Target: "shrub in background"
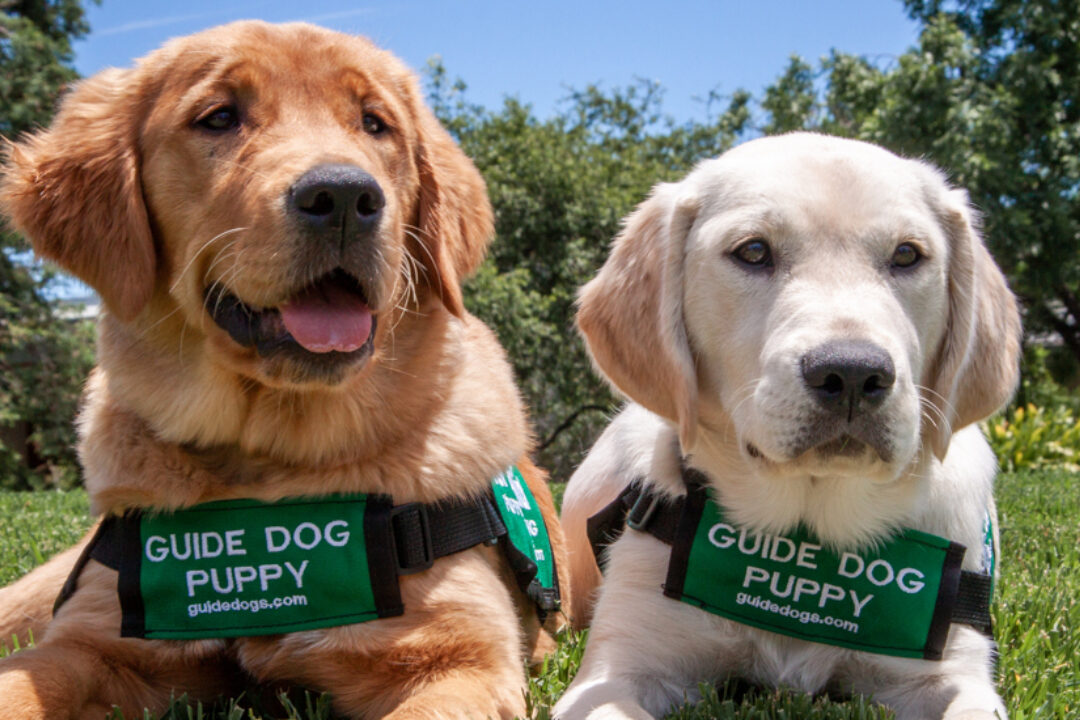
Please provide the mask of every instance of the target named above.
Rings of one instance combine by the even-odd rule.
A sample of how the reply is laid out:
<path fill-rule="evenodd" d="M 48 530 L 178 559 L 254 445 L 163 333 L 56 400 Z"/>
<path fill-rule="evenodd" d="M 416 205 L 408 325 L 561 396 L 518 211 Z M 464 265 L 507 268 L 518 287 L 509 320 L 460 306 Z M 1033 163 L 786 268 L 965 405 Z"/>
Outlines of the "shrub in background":
<path fill-rule="evenodd" d="M 1053 350 L 1042 346 L 1028 346 L 1025 351 L 1021 384 L 1017 394 L 1017 403 L 983 424 L 983 429 L 997 456 L 1000 468 L 1007 473 L 1022 469 L 1047 469 L 1054 468 L 1080 472 L 1080 398 L 1072 391 L 1055 381 L 1048 364 L 1052 360 Z"/>

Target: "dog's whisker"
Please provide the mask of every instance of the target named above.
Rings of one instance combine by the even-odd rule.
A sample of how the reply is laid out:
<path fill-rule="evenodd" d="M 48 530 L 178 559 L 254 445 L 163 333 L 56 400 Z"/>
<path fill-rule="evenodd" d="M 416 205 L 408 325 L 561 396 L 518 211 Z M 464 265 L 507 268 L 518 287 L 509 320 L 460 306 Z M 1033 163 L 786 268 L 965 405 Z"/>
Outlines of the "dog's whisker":
<path fill-rule="evenodd" d="M 736 392 L 736 396 L 742 395 L 741 399 L 739 399 L 731 410 L 730 415 L 734 417 L 738 412 L 742 405 L 753 398 L 761 381 L 760 377 L 749 381 L 741 388 Z"/>
<path fill-rule="evenodd" d="M 224 231 L 206 241 L 192 256 L 184 268 L 170 287 L 170 292 L 174 292 L 184 276 L 203 252 L 214 242 L 228 235 L 247 230 L 247 227 L 236 227 Z"/>
<path fill-rule="evenodd" d="M 938 399 L 945 408 L 952 416 L 956 416 L 958 414 L 956 408 L 945 396 L 929 387 L 921 384 L 916 384 L 914 387 L 921 393 L 926 393 Z M 945 417 L 944 412 L 941 417 Z"/>
<path fill-rule="evenodd" d="M 275 179 L 271 175 L 257 170 L 248 165 L 245 165 L 235 160 L 226 158 L 222 160 L 224 163 L 232 166 L 236 169 L 246 172 L 265 180 L 273 181 Z"/>
<path fill-rule="evenodd" d="M 225 260 L 229 260 L 234 258 L 239 254 L 240 248 L 236 247 L 235 242 L 229 242 L 217 255 L 204 272 L 203 277 L 204 282 L 208 279 L 209 275 L 215 267 Z"/>
<path fill-rule="evenodd" d="M 178 361 L 182 367 L 184 363 L 183 345 L 184 341 L 186 328 L 186 324 L 181 327 L 181 330 L 179 335 L 178 348 Z"/>
<path fill-rule="evenodd" d="M 394 306 L 401 313 L 391 328 L 391 336 L 403 319 L 406 313 L 411 313 L 419 315 L 418 311 L 412 310 L 407 306 L 411 299 L 412 307 L 418 307 L 419 304 L 415 281 L 412 273 L 410 269 L 411 265 L 415 260 L 407 250 L 406 250 L 403 256 L 403 261 L 400 267 L 403 280 L 404 286 L 401 292 L 403 300 Z"/>
<path fill-rule="evenodd" d="M 441 294 L 444 283 L 439 265 L 431 250 L 427 246 L 427 245 L 418 234 L 410 234 L 420 248 L 427 256 L 431 263 L 430 267 L 434 270 L 439 282 L 440 296 Z"/>
<path fill-rule="evenodd" d="M 414 306 L 419 304 L 416 287 L 422 267 L 410 251 L 406 248 L 403 253 L 403 261 L 401 265 L 401 270 L 406 284 L 405 288 L 411 295 Z"/>
<path fill-rule="evenodd" d="M 412 379 L 418 379 L 418 376 L 414 374 L 388 364 L 385 367 L 386 370 L 403 375 Z"/>
<path fill-rule="evenodd" d="M 140 330 L 142 336 L 145 337 L 149 335 L 149 333 L 174 315 L 181 311 L 182 307 L 178 306 L 172 310 L 147 327 Z"/>
<path fill-rule="evenodd" d="M 934 403 L 928 399 L 923 397 L 919 397 L 919 403 L 922 410 L 921 415 L 936 429 L 942 426 L 949 426 L 950 422 L 945 413 Z"/>

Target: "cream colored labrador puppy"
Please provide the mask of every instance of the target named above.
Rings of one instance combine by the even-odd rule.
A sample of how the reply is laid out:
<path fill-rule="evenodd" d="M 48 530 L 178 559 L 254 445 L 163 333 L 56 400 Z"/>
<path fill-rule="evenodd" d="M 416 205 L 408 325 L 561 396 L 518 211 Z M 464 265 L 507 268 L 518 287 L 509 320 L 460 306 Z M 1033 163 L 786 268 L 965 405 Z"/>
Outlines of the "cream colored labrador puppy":
<path fill-rule="evenodd" d="M 601 272 L 581 291 L 579 321 L 596 366 L 632 402 L 604 433 L 567 488 L 562 520 L 570 539 L 579 623 L 596 607 L 581 671 L 555 710 L 558 718 L 650 718 L 696 696 L 697 682 L 732 677 L 809 692 L 862 693 L 895 710 L 899 719 L 1006 717 L 993 683 L 995 643 L 942 606 L 943 598 L 974 577 L 988 591 L 992 574 L 993 454 L 973 424 L 1006 402 L 1017 381 L 1020 324 L 1016 303 L 976 231 L 964 191 L 951 189 L 936 169 L 865 143 L 800 133 L 752 141 L 701 165 L 680 183 L 660 185 L 630 217 Z M 603 587 L 586 536 L 586 520 L 613 501 L 632 480 L 644 487 L 679 538 L 658 539 L 664 532 L 627 529 L 608 549 Z M 927 536 L 938 536 L 954 557 L 938 572 L 885 555 L 903 542 L 933 544 Z M 683 546 L 692 497 L 707 498 L 723 511 Z M 938 594 L 929 599 L 930 631 L 921 628 L 912 599 L 936 584 Z M 892 652 L 895 632 L 920 633 L 915 651 Z M 734 586 L 714 586 L 721 571 L 734 573 Z M 629 515 L 648 524 L 649 509 L 640 503 Z M 710 587 L 715 597 L 690 591 L 691 582 Z M 826 635 L 841 637 L 837 645 L 808 640 Z M 949 541 L 966 546 L 961 559 Z M 848 587 L 838 576 L 865 582 Z M 778 634 L 785 621 L 795 630 Z"/>

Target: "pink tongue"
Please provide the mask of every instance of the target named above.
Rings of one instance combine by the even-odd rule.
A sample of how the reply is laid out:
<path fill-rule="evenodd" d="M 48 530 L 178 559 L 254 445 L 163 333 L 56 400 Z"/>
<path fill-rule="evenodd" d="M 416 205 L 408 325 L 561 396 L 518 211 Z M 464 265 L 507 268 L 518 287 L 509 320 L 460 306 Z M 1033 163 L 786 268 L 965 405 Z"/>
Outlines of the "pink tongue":
<path fill-rule="evenodd" d="M 327 283 L 303 292 L 279 308 L 283 324 L 295 341 L 310 352 L 323 353 L 334 351 L 351 352 L 363 346 L 371 332 L 372 318 L 369 308 L 357 295 L 333 284 Z"/>

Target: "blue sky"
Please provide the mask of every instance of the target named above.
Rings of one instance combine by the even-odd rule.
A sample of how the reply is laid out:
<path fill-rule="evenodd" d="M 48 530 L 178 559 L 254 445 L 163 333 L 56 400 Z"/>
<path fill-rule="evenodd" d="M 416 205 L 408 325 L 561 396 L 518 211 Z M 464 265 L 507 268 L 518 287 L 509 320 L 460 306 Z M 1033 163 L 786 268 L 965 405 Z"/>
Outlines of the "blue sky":
<path fill-rule="evenodd" d="M 627 85 L 639 77 L 657 81 L 665 88 L 664 111 L 679 121 L 704 118 L 705 110 L 699 99 L 714 89 L 725 95 L 743 87 L 756 95 L 779 74 L 793 52 L 815 63 L 833 48 L 869 57 L 885 65 L 917 42 L 917 28 L 904 14 L 901 0 L 669 0 L 663 2 L 635 0 L 535 0 L 531 2 L 484 0 L 374 0 L 366 3 L 341 0 L 183 0 L 104 0 L 100 6 L 87 3 L 91 34 L 75 45 L 77 71 L 86 76 L 110 66 L 124 67 L 170 38 L 234 20 L 254 18 L 277 22 L 303 20 L 346 32 L 366 35 L 420 71 L 431 57 L 440 55 L 450 75 L 468 83 L 467 100 L 496 110 L 509 95 L 531 104 L 541 118 L 555 113 L 570 90 L 596 82 L 607 88 Z M 87 289 L 73 281 L 55 289 L 59 296 L 83 295 Z"/>
<path fill-rule="evenodd" d="M 609 88 L 644 78 L 659 81 L 665 89 L 664 109 L 678 120 L 704 117 L 703 105 L 693 99 L 716 89 L 726 95 L 741 87 L 756 94 L 777 76 L 793 52 L 813 62 L 835 48 L 887 63 L 915 43 L 918 33 L 898 0 L 670 0 L 666 2 L 567 0 L 520 2 L 485 0 L 379 0 L 358 3 L 341 0 L 263 0 L 259 2 L 127 0 L 103 0 L 102 5 L 87 8 L 92 33 L 75 45 L 77 69 L 86 76 L 108 66 L 125 66 L 171 37 L 245 17 L 277 21 L 305 20 L 346 32 L 363 34 L 396 53 L 417 71 L 434 55 L 441 56 L 451 76 L 466 80 L 470 101 L 496 109 L 509 94 L 531 104 L 542 118 L 552 114 L 569 91 L 596 81 Z"/>

